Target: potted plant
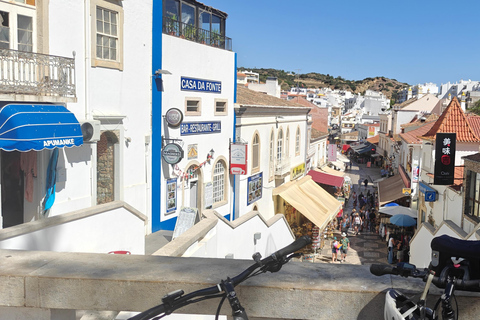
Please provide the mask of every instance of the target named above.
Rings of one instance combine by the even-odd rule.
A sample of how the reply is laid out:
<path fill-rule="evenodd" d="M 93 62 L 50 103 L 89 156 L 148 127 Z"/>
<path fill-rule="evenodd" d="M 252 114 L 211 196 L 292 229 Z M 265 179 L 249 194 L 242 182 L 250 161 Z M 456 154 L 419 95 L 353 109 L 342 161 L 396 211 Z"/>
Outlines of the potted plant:
<path fill-rule="evenodd" d="M 166 25 L 166 32 L 171 35 L 177 35 L 178 26 L 178 22 L 177 17 L 174 13 L 171 17 L 167 18 Z"/>
<path fill-rule="evenodd" d="M 216 29 L 212 31 L 211 36 L 211 42 L 213 46 L 218 47 L 219 47 L 219 44 L 221 36 L 218 30 Z"/>

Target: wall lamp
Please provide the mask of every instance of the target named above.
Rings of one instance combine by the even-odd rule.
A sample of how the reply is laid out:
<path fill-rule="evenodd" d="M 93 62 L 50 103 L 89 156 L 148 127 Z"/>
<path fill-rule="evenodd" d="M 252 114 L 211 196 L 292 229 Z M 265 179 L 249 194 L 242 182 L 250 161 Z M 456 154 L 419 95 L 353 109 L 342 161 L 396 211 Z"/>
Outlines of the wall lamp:
<path fill-rule="evenodd" d="M 153 76 L 156 78 L 154 78 L 157 90 L 163 92 L 164 90 L 163 85 L 163 81 L 161 77 L 163 74 L 171 75 L 172 73 L 167 70 L 157 69 Z"/>

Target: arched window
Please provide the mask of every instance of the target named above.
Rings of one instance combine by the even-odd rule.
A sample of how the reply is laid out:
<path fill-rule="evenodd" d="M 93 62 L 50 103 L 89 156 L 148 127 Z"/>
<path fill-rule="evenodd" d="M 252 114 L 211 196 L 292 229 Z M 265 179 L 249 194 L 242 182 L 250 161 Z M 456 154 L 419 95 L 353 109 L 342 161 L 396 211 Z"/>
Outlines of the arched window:
<path fill-rule="evenodd" d="M 285 139 L 285 155 L 288 159 L 289 155 L 289 128 L 287 128 Z"/>
<path fill-rule="evenodd" d="M 220 160 L 218 161 L 217 161 L 214 168 L 213 181 L 213 203 L 217 203 L 225 200 L 225 188 L 226 184 L 225 181 L 226 177 L 225 172 L 225 166 L 226 168 L 224 161 Z"/>
<path fill-rule="evenodd" d="M 269 150 L 269 168 L 270 178 L 273 178 L 274 168 L 274 134 L 272 130 L 270 137 Z"/>
<path fill-rule="evenodd" d="M 278 133 L 277 146 L 277 161 L 281 162 L 282 158 L 283 140 L 283 131 L 281 128 Z"/>
<path fill-rule="evenodd" d="M 260 138 L 258 133 L 255 133 L 253 138 L 252 147 L 252 172 L 254 171 L 258 171 L 260 166 Z"/>
<path fill-rule="evenodd" d="M 298 155 L 300 154 L 300 128 L 298 127 L 297 129 L 295 141 L 295 154 Z"/>

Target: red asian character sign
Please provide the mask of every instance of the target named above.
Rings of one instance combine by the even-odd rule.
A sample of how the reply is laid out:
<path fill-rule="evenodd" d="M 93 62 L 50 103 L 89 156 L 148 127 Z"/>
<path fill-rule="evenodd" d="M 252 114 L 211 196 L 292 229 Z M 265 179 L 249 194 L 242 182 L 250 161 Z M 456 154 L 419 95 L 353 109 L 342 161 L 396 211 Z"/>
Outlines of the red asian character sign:
<path fill-rule="evenodd" d="M 436 137 L 435 152 L 435 161 L 434 180 L 434 184 L 441 185 L 450 185 L 454 183 L 455 160 L 456 142 L 456 133 L 437 133 Z"/>

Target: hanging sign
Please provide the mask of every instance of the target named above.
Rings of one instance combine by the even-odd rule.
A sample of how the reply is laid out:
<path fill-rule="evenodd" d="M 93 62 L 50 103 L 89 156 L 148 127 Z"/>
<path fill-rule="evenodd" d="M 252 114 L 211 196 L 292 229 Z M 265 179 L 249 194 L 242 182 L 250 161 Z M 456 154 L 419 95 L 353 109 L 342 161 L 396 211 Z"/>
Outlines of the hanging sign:
<path fill-rule="evenodd" d="M 177 144 L 173 143 L 168 143 L 162 150 L 162 156 L 165 161 L 170 164 L 176 164 L 182 160 L 184 155 L 184 152 L 182 148 Z"/>
<path fill-rule="evenodd" d="M 434 181 L 434 184 L 439 185 L 452 185 L 454 182 L 455 160 L 456 142 L 456 133 L 436 133 L 435 156 Z"/>
<path fill-rule="evenodd" d="M 239 175 L 246 175 L 247 171 L 247 144 L 230 144 L 230 174 Z"/>
<path fill-rule="evenodd" d="M 169 126 L 174 127 L 178 127 L 181 123 L 183 119 L 183 114 L 180 109 L 175 108 L 171 108 L 166 112 L 165 117 L 166 121 Z"/>

